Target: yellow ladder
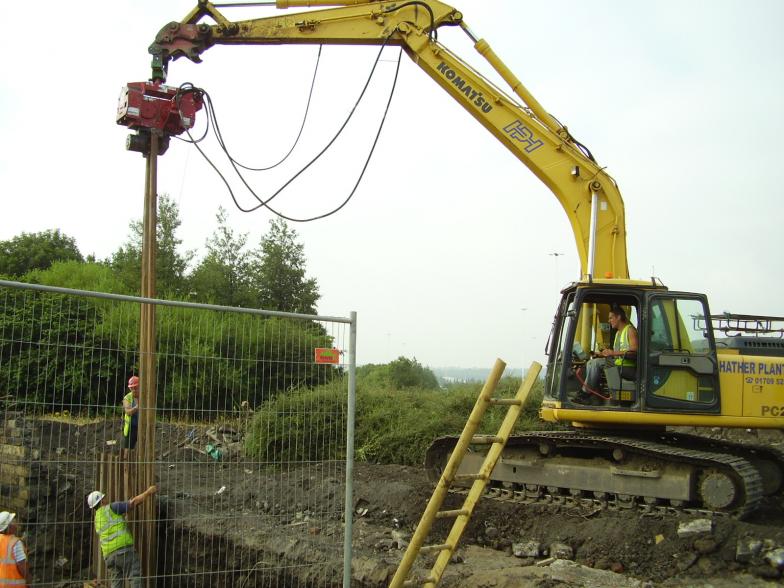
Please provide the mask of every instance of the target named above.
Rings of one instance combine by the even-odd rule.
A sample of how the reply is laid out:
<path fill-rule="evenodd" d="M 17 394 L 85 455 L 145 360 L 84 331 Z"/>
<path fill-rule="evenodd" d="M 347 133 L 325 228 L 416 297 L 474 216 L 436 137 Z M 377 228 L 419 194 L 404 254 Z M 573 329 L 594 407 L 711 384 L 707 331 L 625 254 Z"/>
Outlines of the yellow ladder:
<path fill-rule="evenodd" d="M 501 360 L 497 359 L 452 453 L 394 576 L 389 588 L 400 588 L 404 586 L 422 586 L 426 588 L 436 588 L 446 567 L 450 560 L 491 475 L 541 369 L 541 364 L 533 362 L 514 398 L 501 399 L 492 397 L 507 365 Z M 485 411 L 491 405 L 508 405 L 509 409 L 496 436 L 475 435 Z M 457 474 L 463 458 L 470 444 L 492 444 L 478 473 L 462 475 Z M 455 510 L 439 511 L 452 483 L 465 480 L 474 480 L 462 507 Z M 436 518 L 455 518 L 454 523 L 445 543 L 422 546 Z M 406 580 L 419 553 L 438 551 L 438 556 L 427 577 L 416 580 Z"/>

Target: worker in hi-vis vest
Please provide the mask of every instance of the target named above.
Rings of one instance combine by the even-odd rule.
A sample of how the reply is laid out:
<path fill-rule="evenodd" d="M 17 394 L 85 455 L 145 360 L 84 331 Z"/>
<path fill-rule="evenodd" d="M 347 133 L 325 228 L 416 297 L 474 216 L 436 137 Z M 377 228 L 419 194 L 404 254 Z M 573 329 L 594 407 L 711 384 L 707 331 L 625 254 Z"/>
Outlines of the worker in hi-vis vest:
<path fill-rule="evenodd" d="M 0 587 L 9 586 L 28 587 L 28 575 L 29 569 L 25 549 L 21 540 L 15 535 L 18 529 L 14 521 L 16 514 L 5 511 L 0 513 Z"/>
<path fill-rule="evenodd" d="M 145 492 L 124 502 L 114 502 L 110 503 L 105 494 L 97 490 L 90 493 L 87 498 L 88 507 L 94 511 L 95 521 L 95 530 L 99 537 L 101 550 L 111 582 L 111 588 L 122 588 L 126 579 L 130 581 L 131 588 L 142 588 L 142 574 L 140 560 L 134 548 L 134 540 L 126 519 L 126 514 L 136 506 L 157 492 L 157 487 L 152 485 Z"/>
<path fill-rule="evenodd" d="M 123 399 L 123 427 L 122 448 L 134 449 L 137 441 L 138 432 L 139 390 L 139 378 L 134 375 L 128 381 L 128 392 Z"/>
<path fill-rule="evenodd" d="M 585 383 L 577 397 L 573 401 L 580 403 L 584 403 L 591 399 L 590 394 L 598 388 L 604 367 L 608 365 L 621 367 L 621 378 L 634 379 L 636 371 L 636 356 L 638 349 L 638 335 L 635 327 L 631 324 L 625 311 L 619 304 L 612 304 L 608 316 L 610 327 L 616 332 L 612 348 L 603 349 L 597 358 L 592 359 L 587 363 Z"/>

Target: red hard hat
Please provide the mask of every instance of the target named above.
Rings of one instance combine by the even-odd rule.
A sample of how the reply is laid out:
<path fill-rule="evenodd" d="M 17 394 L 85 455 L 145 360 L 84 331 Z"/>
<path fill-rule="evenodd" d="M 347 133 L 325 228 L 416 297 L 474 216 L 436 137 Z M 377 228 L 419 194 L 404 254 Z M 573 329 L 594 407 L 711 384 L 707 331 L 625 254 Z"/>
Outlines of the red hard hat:
<path fill-rule="evenodd" d="M 139 378 L 136 376 L 132 376 L 128 381 L 128 387 L 131 388 L 137 388 L 139 385 Z"/>

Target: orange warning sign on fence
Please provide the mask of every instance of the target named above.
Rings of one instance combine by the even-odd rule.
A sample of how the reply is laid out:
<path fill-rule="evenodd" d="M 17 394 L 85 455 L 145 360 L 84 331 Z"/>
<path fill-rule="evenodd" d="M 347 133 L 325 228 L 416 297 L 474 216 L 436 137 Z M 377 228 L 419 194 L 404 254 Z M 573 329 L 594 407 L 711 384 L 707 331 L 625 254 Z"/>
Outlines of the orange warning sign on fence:
<path fill-rule="evenodd" d="M 332 348 L 315 348 L 315 362 L 318 364 L 339 364 L 340 353 L 338 349 Z"/>

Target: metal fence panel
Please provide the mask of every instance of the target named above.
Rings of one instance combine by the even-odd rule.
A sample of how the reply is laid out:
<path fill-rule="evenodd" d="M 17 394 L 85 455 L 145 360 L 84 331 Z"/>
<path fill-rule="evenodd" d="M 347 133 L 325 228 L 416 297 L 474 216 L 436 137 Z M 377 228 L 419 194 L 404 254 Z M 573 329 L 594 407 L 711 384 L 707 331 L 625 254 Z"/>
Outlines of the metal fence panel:
<path fill-rule="evenodd" d="M 0 509 L 15 512 L 29 555 L 34 586 L 59 585 L 105 577 L 86 494 L 97 489 L 122 502 L 141 490 L 135 480 L 140 467 L 151 467 L 158 490 L 154 512 L 157 562 L 145 562 L 148 586 L 339 586 L 350 581 L 355 317 L 324 317 L 248 310 L 69 290 L 1 281 L 0 286 Z M 154 459 L 142 465 L 137 449 L 123 449 L 123 403 L 129 377 L 138 373 L 140 304 L 156 304 L 156 399 Z M 131 512 L 128 517 L 138 540 L 140 528 L 150 524 Z M 317 347 L 328 357 L 337 350 L 336 363 L 316 363 Z"/>

